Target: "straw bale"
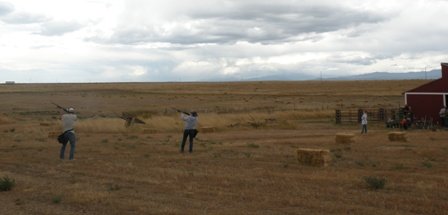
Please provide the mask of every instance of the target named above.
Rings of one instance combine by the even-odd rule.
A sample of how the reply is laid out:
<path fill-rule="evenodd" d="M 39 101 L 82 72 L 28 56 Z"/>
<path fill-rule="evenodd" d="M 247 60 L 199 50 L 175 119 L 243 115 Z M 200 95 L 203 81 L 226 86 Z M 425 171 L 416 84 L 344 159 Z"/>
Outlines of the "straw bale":
<path fill-rule="evenodd" d="M 337 133 L 335 139 L 336 143 L 343 144 L 353 143 L 355 142 L 354 139 L 355 135 L 351 133 Z"/>
<path fill-rule="evenodd" d="M 14 120 L 10 118 L 5 115 L 0 115 L 0 124 L 7 124 L 14 123 Z"/>
<path fill-rule="evenodd" d="M 216 132 L 216 127 L 202 127 L 198 130 L 202 133 L 211 133 Z"/>
<path fill-rule="evenodd" d="M 313 166 L 319 166 L 317 167 L 327 166 L 331 160 L 330 151 L 326 149 L 317 149 L 303 148 L 299 148 L 297 151 L 297 156 L 299 163 L 306 165 Z"/>
<path fill-rule="evenodd" d="M 407 140 L 406 133 L 404 132 L 390 132 L 389 134 L 388 132 L 388 137 L 390 141 L 407 142 Z"/>

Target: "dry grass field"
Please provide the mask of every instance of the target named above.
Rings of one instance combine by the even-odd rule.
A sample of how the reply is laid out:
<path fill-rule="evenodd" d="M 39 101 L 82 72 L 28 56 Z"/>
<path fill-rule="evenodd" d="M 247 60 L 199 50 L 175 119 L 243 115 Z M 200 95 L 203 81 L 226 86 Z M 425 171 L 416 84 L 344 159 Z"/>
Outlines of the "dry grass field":
<path fill-rule="evenodd" d="M 334 108 L 397 107 L 403 104 L 402 92 L 425 82 L 418 81 L 341 81 L 205 83 L 134 83 L 112 84 L 32 84 L 0 85 L 0 179 L 6 177 L 16 181 L 11 191 L 0 192 L 0 214 L 10 215 L 129 214 L 307 214 L 357 214 L 368 215 L 389 214 L 448 215 L 448 132 L 444 130 L 407 130 L 407 142 L 393 142 L 388 139 L 388 132 L 400 130 L 386 129 L 383 123 L 370 123 L 368 135 L 361 135 L 359 124 L 335 125 L 334 120 Z M 51 102 L 77 108 L 79 120 L 76 127 L 78 141 L 75 161 L 59 160 L 58 155 L 60 146 L 51 134 L 60 131 L 60 112 Z M 183 124 L 174 108 L 198 112 L 201 130 L 195 143 L 193 154 L 178 152 Z M 309 166 L 298 163 L 297 148 L 328 149 L 332 160 L 324 167 Z M 118 117 L 123 112 L 135 114 L 147 123 L 125 128 L 123 120 Z M 354 134 L 354 143 L 335 143 L 337 133 Z"/>

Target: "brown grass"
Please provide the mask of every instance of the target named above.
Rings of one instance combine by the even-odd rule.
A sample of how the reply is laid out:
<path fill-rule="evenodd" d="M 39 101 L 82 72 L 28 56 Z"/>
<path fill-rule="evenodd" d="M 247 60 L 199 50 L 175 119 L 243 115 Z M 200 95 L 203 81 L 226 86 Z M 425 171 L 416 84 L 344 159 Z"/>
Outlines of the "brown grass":
<path fill-rule="evenodd" d="M 0 177 L 7 176 L 17 181 L 14 189 L 0 195 L 0 214 L 51 214 L 58 215 L 81 214 L 313 214 L 425 214 L 444 215 L 448 209 L 448 175 L 447 171 L 448 135 L 446 131 L 407 130 L 408 142 L 392 142 L 388 140 L 388 132 L 382 123 L 369 122 L 369 134 L 358 136 L 359 124 L 334 125 L 334 107 L 396 107 L 403 103 L 402 92 L 420 85 L 425 81 L 304 82 L 189 83 L 89 84 L 42 84 L 1 86 L 0 127 Z M 78 139 L 75 161 L 59 161 L 58 156 L 60 144 L 53 138 L 48 138 L 48 133 L 61 131 L 58 111 L 49 101 L 72 106 L 79 110 L 76 132 Z M 199 112 L 199 127 L 214 127 L 216 132 L 201 132 L 195 141 L 193 153 L 178 153 L 183 124 L 174 108 Z M 297 159 L 297 148 L 329 149 L 332 159 L 329 166 L 321 168 L 300 164 Z M 117 117 L 122 112 L 137 113 L 146 123 L 124 128 L 124 121 Z M 385 188 L 374 191 L 365 184 L 365 177 L 385 178 L 387 182 Z M 346 146 L 335 144 L 335 134 L 354 134 L 357 144 Z M 56 196 L 61 203 L 53 203 Z"/>
<path fill-rule="evenodd" d="M 82 132 L 95 133 L 117 133 L 124 132 L 126 129 L 124 125 L 125 121 L 119 118 L 102 118 L 98 119 L 92 118 L 94 119 L 89 119 L 79 120 L 76 124 L 76 131 Z"/>
<path fill-rule="evenodd" d="M 388 135 L 389 140 L 392 141 L 407 142 L 407 140 L 406 133 L 404 132 L 389 132 Z"/>

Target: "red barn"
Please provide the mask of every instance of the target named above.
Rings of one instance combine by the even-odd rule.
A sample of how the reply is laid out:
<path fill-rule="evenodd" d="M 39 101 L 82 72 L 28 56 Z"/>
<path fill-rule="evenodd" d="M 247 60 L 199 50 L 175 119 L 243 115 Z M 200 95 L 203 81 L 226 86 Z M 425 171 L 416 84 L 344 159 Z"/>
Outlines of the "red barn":
<path fill-rule="evenodd" d="M 426 119 L 431 119 L 435 122 L 438 122 L 439 118 L 439 112 L 442 107 L 447 105 L 448 99 L 448 63 L 441 63 L 442 71 L 442 78 L 435 80 L 413 89 L 405 92 L 405 104 L 409 105 L 413 112 L 416 119 L 422 119 L 426 117 Z"/>

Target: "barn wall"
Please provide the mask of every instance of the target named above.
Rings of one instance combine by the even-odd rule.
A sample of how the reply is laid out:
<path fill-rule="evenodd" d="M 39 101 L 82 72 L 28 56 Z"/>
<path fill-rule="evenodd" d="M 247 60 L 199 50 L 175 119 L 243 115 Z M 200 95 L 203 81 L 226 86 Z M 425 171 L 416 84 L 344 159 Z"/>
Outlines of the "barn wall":
<path fill-rule="evenodd" d="M 441 66 L 442 70 L 441 68 L 442 72 L 442 79 L 448 80 L 448 63 L 442 63 Z"/>
<path fill-rule="evenodd" d="M 406 94 L 406 101 L 409 106 L 411 106 L 411 108 L 413 112 L 416 119 L 420 119 L 425 117 L 430 118 L 431 118 L 436 122 L 437 122 L 439 118 L 439 114 L 438 114 L 441 108 L 444 104 L 444 96 L 443 94 L 433 95 L 418 95 Z"/>

